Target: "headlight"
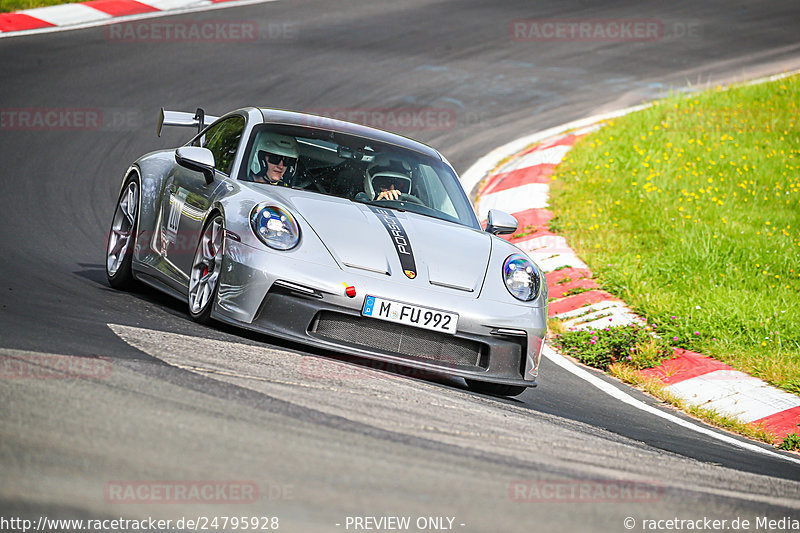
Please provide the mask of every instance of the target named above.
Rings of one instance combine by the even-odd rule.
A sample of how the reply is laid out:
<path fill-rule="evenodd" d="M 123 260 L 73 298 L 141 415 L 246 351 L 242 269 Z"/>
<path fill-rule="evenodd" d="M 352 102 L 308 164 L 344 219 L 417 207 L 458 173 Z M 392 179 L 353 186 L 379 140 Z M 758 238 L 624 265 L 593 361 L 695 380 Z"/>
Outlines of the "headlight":
<path fill-rule="evenodd" d="M 263 203 L 257 205 L 253 210 L 250 217 L 250 226 L 258 238 L 269 247 L 279 250 L 288 250 L 296 246 L 300 238 L 300 229 L 292 215 L 285 210 L 279 207 Z"/>
<path fill-rule="evenodd" d="M 517 299 L 523 301 L 530 301 L 536 298 L 540 293 L 542 282 L 538 267 L 530 260 L 526 257 L 520 254 L 515 254 L 508 257 L 505 261 L 503 269 L 503 277 L 507 290 Z"/>

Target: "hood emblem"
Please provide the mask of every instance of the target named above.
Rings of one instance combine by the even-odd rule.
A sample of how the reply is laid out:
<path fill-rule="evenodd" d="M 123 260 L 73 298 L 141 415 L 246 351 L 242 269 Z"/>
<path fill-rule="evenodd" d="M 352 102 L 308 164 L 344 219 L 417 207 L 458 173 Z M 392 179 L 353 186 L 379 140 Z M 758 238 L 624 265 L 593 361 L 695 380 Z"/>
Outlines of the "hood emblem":
<path fill-rule="evenodd" d="M 406 269 L 405 268 L 404 273 L 408 278 L 413 279 L 416 277 L 416 272 L 412 270 Z"/>

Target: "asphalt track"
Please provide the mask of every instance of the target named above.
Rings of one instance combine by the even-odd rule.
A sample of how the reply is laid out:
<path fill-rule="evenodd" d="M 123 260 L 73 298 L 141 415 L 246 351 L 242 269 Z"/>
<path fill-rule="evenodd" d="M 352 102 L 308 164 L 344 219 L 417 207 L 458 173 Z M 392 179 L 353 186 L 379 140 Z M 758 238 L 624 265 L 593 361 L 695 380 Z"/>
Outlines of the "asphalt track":
<path fill-rule="evenodd" d="M 275 2 L 158 20 L 255 21 L 263 33 L 256 42 L 118 42 L 100 28 L 0 40 L 0 106 L 4 109 L 101 108 L 106 122 L 101 130 L 0 130 L 0 354 L 5 361 L 45 354 L 112 357 L 111 373 L 98 379 L 0 379 L 0 516 L 89 518 L 200 515 L 279 516 L 283 531 L 339 531 L 351 515 L 452 516 L 461 531 L 578 530 L 625 531 L 622 521 L 667 518 L 799 517 L 800 466 L 736 448 L 626 407 L 545 360 L 538 387 L 511 401 L 467 393 L 459 380 L 426 378 L 372 370 L 369 364 L 224 327 L 206 328 L 190 322 L 182 305 L 147 289 L 126 295 L 109 289 L 103 271 L 105 237 L 123 171 L 141 153 L 184 142 L 186 131 L 154 137 L 157 108 L 192 110 L 201 105 L 212 114 L 249 104 L 295 109 L 450 109 L 449 125 L 403 132 L 439 148 L 461 172 L 490 149 L 531 132 L 657 97 L 672 89 L 744 79 L 800 67 L 800 5 L 791 0 L 768 2 L 447 2 L 297 1 Z M 256 504 L 114 503 L 104 491 L 114 480 L 249 480 L 261 487 Z M 660 38 L 645 42 L 513 41 L 508 26 L 515 19 L 656 19 L 664 26 Z M 636 481 L 658 488 L 657 497 L 645 500 L 517 501 L 509 489 L 519 482 L 592 480 L 599 485 Z"/>

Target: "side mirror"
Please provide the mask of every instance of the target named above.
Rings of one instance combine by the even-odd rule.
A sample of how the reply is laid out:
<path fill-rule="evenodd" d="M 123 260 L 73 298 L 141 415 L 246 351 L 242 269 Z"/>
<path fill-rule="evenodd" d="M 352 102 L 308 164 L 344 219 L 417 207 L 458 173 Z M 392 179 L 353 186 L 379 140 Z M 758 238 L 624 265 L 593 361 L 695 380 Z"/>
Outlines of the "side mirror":
<path fill-rule="evenodd" d="M 492 209 L 488 211 L 487 220 L 486 232 L 496 235 L 505 234 L 509 234 L 515 232 L 518 226 L 517 220 L 511 215 L 499 210 Z"/>
<path fill-rule="evenodd" d="M 181 166 L 191 170 L 203 173 L 206 183 L 209 184 L 213 182 L 215 170 L 215 162 L 213 153 L 208 148 L 189 146 L 184 146 L 177 149 L 175 153 L 176 162 Z"/>

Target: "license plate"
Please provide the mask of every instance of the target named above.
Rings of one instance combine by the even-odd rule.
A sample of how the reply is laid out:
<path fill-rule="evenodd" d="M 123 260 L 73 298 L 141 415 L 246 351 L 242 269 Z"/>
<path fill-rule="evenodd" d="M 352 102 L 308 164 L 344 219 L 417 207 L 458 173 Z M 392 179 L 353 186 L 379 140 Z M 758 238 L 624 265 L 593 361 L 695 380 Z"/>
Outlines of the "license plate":
<path fill-rule="evenodd" d="M 458 318 L 458 314 L 443 311 L 367 295 L 362 310 L 362 315 L 383 320 L 455 335 Z"/>

